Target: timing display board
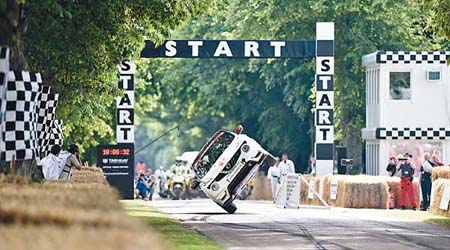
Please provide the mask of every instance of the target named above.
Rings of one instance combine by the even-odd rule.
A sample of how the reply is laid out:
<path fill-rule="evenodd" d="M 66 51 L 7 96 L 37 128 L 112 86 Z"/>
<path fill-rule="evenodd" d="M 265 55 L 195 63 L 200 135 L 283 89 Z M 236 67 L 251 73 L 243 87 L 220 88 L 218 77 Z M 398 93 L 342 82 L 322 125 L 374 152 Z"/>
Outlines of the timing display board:
<path fill-rule="evenodd" d="M 107 180 L 110 185 L 118 189 L 118 190 L 124 199 L 134 199 L 134 189 L 133 185 L 134 177 L 134 144 L 130 143 L 121 143 L 123 144 L 111 145 L 101 145 L 97 146 L 97 167 L 101 167 Z"/>

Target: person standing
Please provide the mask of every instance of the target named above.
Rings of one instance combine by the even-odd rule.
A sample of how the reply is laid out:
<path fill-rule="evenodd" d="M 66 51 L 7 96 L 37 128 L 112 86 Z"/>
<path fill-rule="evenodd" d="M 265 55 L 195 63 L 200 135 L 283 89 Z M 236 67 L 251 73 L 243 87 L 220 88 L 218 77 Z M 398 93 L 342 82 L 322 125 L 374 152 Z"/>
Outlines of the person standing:
<path fill-rule="evenodd" d="M 386 169 L 386 170 L 388 173 L 390 177 L 391 177 L 395 176 L 397 167 L 397 161 L 395 157 L 391 157 Z"/>
<path fill-rule="evenodd" d="M 41 162 L 44 178 L 47 180 L 58 180 L 59 177 L 62 169 L 61 170 L 59 162 L 59 157 L 58 159 L 61 149 L 62 148 L 58 145 L 53 145 L 50 150 L 50 154 L 41 160 Z"/>
<path fill-rule="evenodd" d="M 436 165 L 430 159 L 430 154 L 425 152 L 424 157 L 424 161 L 420 169 L 421 173 L 421 179 L 422 201 L 422 206 L 420 210 L 425 211 L 429 208 L 430 204 L 431 193 L 432 183 L 431 176 L 432 168 Z"/>
<path fill-rule="evenodd" d="M 160 193 L 161 192 L 163 191 L 167 176 L 163 166 L 160 166 L 158 170 L 155 171 L 156 181 L 157 181 L 156 186 L 156 192 Z"/>
<path fill-rule="evenodd" d="M 400 194 L 401 198 L 400 205 L 402 209 L 406 209 L 406 204 L 407 196 L 409 197 L 412 207 L 414 211 L 417 207 L 416 203 L 414 187 L 412 182 L 414 173 L 414 169 L 411 163 L 411 158 L 413 157 L 407 153 L 406 152 L 405 156 L 401 155 L 401 154 L 397 157 L 399 161 L 397 168 L 399 171 L 401 178 L 401 189 Z"/>
<path fill-rule="evenodd" d="M 439 158 L 438 154 L 434 153 L 433 152 L 432 159 L 433 163 L 434 161 L 435 166 L 444 166 L 444 163 L 439 160 Z"/>
<path fill-rule="evenodd" d="M 283 176 L 288 174 L 295 173 L 295 167 L 294 163 L 290 160 L 289 161 L 287 153 L 283 153 L 282 156 L 282 160 L 279 164 L 280 172 L 280 176 Z"/>
<path fill-rule="evenodd" d="M 269 167 L 268 172 L 268 178 L 271 184 L 272 197 L 274 202 L 276 201 L 276 197 L 280 180 L 280 170 L 279 166 L 280 160 L 277 156 L 275 159 L 276 159 L 275 165 Z"/>
<path fill-rule="evenodd" d="M 138 177 L 139 175 L 140 172 L 144 172 L 145 173 L 147 169 L 147 168 L 144 162 L 142 161 L 138 161 L 140 162 L 136 165 L 135 169 L 135 173 Z"/>

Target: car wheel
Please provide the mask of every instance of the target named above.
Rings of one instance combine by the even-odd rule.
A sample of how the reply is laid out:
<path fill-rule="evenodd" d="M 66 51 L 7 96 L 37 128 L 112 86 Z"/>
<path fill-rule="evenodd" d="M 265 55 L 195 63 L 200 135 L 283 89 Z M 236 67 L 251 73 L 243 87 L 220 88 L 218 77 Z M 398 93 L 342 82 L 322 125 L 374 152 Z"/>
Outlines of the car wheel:
<path fill-rule="evenodd" d="M 237 207 L 232 203 L 230 203 L 224 206 L 221 207 L 228 212 L 230 214 L 234 214 L 237 209 Z"/>

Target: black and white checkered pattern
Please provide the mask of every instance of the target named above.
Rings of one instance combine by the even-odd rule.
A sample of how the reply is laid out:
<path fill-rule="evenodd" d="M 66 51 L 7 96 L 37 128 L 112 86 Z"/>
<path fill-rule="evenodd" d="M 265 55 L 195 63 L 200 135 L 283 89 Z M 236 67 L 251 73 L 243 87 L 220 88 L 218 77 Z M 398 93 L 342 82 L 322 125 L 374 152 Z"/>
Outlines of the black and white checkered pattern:
<path fill-rule="evenodd" d="M 445 64 L 450 57 L 450 51 L 387 51 L 385 52 L 378 52 L 376 56 L 376 62 L 380 64 L 385 64 L 389 63 L 396 64 Z"/>
<path fill-rule="evenodd" d="M 55 134 L 52 130 L 54 126 L 52 122 L 56 119 L 56 109 L 58 101 L 58 94 L 51 94 L 51 87 L 47 86 L 43 86 L 38 98 L 38 104 L 36 112 L 38 115 L 37 121 L 38 143 L 39 151 L 43 156 L 47 155 L 52 144 L 51 143 L 53 143 L 46 138 L 50 136 L 49 134 Z"/>
<path fill-rule="evenodd" d="M 48 129 L 43 135 L 42 141 L 42 145 L 40 149 L 41 153 L 42 153 L 47 156 L 50 151 L 52 145 L 58 145 L 62 146 L 63 144 L 62 122 L 62 120 L 59 120 L 53 119 L 55 120 L 48 120 L 46 124 L 46 126 Z"/>
<path fill-rule="evenodd" d="M 389 140 L 445 140 L 450 139 L 450 128 L 399 128 L 393 127 L 395 128 L 376 128 L 376 139 Z"/>
<path fill-rule="evenodd" d="M 0 47 L 0 152 L 4 152 L 4 146 L 2 134 L 3 134 L 4 120 L 5 108 L 6 108 L 5 104 L 6 94 L 7 76 L 9 71 L 9 48 L 5 47 Z"/>
<path fill-rule="evenodd" d="M 1 153 L 1 159 L 5 161 L 11 161 L 13 154 L 19 160 L 25 159 L 26 160 L 38 159 L 37 130 L 36 124 L 37 118 L 36 108 L 38 95 L 41 90 L 42 79 L 40 74 L 22 71 L 10 71 L 8 75 L 8 79 L 5 104 L 6 108 L 2 133 L 4 148 Z"/>

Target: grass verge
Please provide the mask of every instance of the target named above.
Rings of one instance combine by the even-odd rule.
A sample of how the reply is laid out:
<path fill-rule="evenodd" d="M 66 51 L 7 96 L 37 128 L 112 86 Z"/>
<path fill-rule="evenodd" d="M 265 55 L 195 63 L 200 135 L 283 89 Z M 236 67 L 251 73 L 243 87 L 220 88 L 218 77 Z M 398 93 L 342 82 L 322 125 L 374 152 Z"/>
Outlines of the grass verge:
<path fill-rule="evenodd" d="M 192 229 L 188 228 L 179 221 L 167 215 L 148 205 L 144 201 L 132 200 L 125 201 L 120 201 L 129 215 L 140 218 L 146 225 L 159 233 L 161 237 L 172 249 L 183 250 L 218 250 L 223 248 L 215 243 L 211 240 Z"/>

